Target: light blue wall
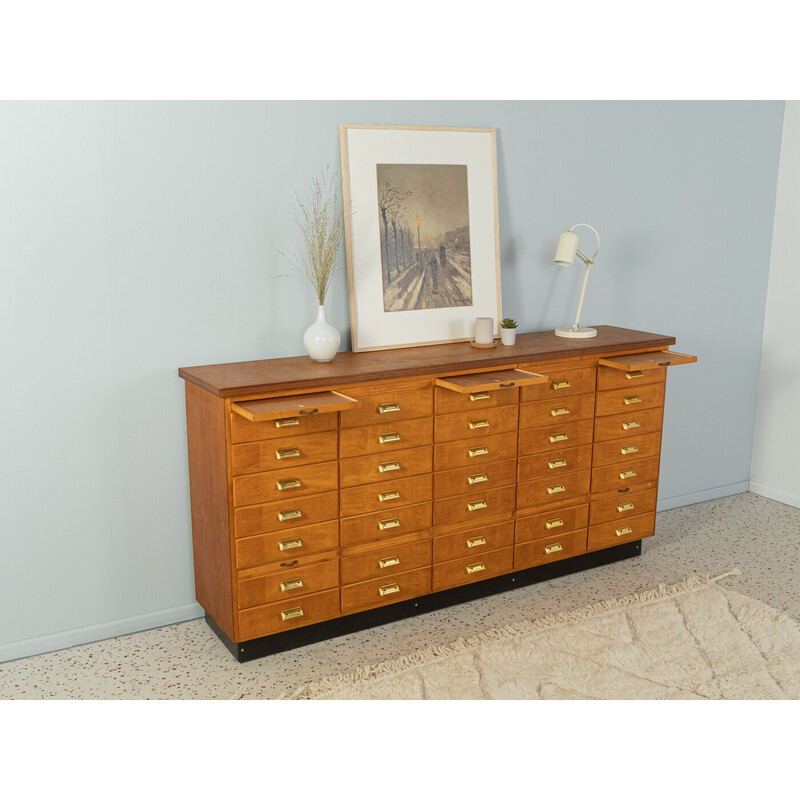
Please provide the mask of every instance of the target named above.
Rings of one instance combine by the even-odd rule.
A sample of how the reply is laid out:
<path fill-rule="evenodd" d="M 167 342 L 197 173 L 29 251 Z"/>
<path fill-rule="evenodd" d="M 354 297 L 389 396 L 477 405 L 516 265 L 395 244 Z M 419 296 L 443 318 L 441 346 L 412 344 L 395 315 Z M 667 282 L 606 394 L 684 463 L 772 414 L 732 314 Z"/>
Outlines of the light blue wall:
<path fill-rule="evenodd" d="M 193 593 L 183 391 L 178 366 L 302 354 L 301 333 L 314 317 L 315 295 L 300 278 L 271 278 L 287 269 L 277 252 L 298 247 L 290 203 L 327 164 L 337 168 L 339 122 L 495 127 L 498 133 L 498 176 L 504 313 L 517 317 L 522 331 L 546 329 L 572 321 L 582 270 L 560 271 L 551 261 L 559 232 L 580 221 L 599 229 L 603 246 L 591 277 L 582 322 L 632 327 L 677 336 L 677 348 L 699 355 L 700 365 L 675 368 L 669 378 L 661 485 L 662 508 L 745 490 L 748 479 L 783 106 L 781 102 L 484 102 L 8 103 L 0 105 L 0 338 L 2 342 L 1 459 L 0 661 L 200 615 Z M 344 332 L 342 348 L 350 346 L 346 276 L 341 273 L 328 296 L 329 319 Z"/>

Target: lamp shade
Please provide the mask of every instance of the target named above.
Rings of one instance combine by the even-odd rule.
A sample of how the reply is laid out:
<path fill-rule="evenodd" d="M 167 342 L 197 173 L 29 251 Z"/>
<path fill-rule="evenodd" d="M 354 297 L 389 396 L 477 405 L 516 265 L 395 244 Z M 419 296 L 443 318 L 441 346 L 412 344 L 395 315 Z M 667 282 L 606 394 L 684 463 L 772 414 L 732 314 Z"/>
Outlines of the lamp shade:
<path fill-rule="evenodd" d="M 578 234 L 573 231 L 567 231 L 561 234 L 554 259 L 555 263 L 561 266 L 573 266 L 578 247 Z"/>

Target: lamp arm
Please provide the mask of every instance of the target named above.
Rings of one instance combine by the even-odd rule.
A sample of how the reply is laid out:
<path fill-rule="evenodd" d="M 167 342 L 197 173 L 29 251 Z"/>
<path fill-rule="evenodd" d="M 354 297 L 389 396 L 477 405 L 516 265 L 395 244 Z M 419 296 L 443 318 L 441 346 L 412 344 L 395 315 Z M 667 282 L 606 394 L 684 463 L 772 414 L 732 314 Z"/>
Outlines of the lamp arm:
<path fill-rule="evenodd" d="M 579 223 L 575 225 L 569 230 L 574 231 L 578 227 L 586 227 L 590 229 L 595 235 L 597 239 L 597 246 L 594 254 L 590 260 L 593 264 L 599 250 L 600 244 L 600 238 L 598 233 L 592 226 L 585 223 Z"/>
<path fill-rule="evenodd" d="M 580 297 L 575 320 L 573 327 L 576 330 L 579 326 L 579 320 L 583 304 L 585 291 L 587 283 L 589 271 L 593 262 L 587 261 Z"/>

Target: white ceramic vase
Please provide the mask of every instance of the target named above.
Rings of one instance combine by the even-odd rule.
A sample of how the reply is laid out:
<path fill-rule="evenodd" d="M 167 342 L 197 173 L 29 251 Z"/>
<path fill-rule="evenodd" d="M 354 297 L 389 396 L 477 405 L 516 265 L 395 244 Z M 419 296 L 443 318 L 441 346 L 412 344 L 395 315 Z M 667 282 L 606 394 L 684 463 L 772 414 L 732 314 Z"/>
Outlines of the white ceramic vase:
<path fill-rule="evenodd" d="M 500 331 L 501 337 L 501 341 L 502 345 L 515 345 L 516 335 L 517 332 L 516 328 L 505 328 L 501 327 Z"/>
<path fill-rule="evenodd" d="M 308 327 L 303 336 L 304 345 L 310 358 L 314 361 L 323 363 L 332 361 L 338 350 L 341 338 L 337 329 L 326 320 L 324 305 L 319 305 L 317 320 Z"/>

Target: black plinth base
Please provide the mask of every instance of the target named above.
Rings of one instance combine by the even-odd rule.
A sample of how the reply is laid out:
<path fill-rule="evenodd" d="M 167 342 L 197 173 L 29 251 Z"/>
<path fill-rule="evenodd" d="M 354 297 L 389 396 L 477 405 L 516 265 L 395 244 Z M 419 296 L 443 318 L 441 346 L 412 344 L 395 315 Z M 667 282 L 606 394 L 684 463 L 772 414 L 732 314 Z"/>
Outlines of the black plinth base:
<path fill-rule="evenodd" d="M 641 540 L 515 572 L 467 585 L 430 594 L 374 609 L 239 643 L 232 642 L 209 615 L 205 617 L 207 623 L 239 662 L 243 662 L 381 625 L 475 599 L 484 597 L 637 556 L 641 554 Z"/>

